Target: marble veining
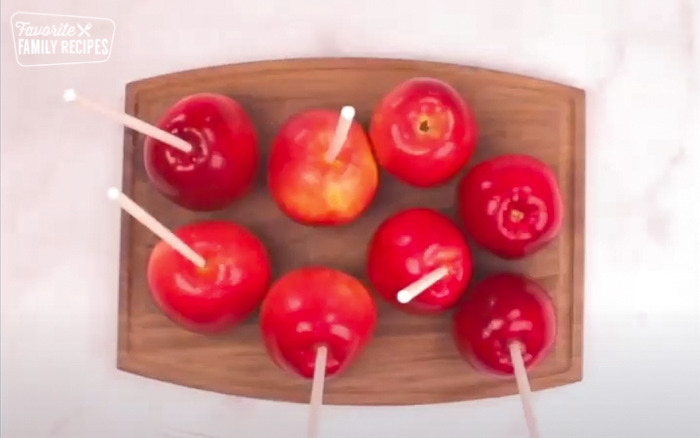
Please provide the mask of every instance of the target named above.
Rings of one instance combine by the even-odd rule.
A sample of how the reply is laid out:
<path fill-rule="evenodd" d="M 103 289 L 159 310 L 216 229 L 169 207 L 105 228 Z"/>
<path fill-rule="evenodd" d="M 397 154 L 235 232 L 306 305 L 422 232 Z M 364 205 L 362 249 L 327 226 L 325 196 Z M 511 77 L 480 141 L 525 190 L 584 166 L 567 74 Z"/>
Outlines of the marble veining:
<path fill-rule="evenodd" d="M 587 90 L 587 219 L 586 314 L 584 383 L 536 393 L 542 437 L 581 438 L 700 437 L 700 290 L 700 231 L 700 0 L 450 0 L 400 3 L 359 0 L 347 4 L 317 0 L 271 0 L 192 3 L 186 0 L 125 0 L 117 2 L 78 0 L 8 0 L 1 3 L 2 52 L 1 149 L 2 232 L 0 330 L 2 436 L 10 438 L 122 438 L 126 436 L 196 438 L 304 436 L 307 407 L 229 397 L 178 387 L 118 372 L 115 367 L 119 211 L 105 196 L 106 187 L 120 183 L 122 129 L 111 122 L 61 102 L 62 91 L 69 87 L 118 108 L 122 107 L 125 82 L 173 71 L 219 64 L 276 58 L 331 56 L 402 57 L 462 63 L 551 79 Z M 511 438 L 526 436 L 518 398 L 508 398 L 434 406 L 391 408 L 329 407 L 323 412 L 321 434 L 329 438 L 366 436 Z M 110 17 L 117 23 L 112 58 L 104 64 L 22 68 L 14 60 L 9 16 L 18 10 Z"/>

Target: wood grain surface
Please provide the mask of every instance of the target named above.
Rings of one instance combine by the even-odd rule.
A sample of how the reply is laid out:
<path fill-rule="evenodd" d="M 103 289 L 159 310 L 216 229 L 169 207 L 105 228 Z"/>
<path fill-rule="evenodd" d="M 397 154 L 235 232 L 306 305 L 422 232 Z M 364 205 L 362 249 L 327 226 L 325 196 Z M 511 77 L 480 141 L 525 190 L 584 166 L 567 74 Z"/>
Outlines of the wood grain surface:
<path fill-rule="evenodd" d="M 268 61 L 224 66 L 181 72 L 130 83 L 126 88 L 126 112 L 154 124 L 167 107 L 186 95 L 198 92 L 219 92 L 237 99 L 250 114 L 259 133 L 264 156 L 279 125 L 297 111 L 321 107 L 335 109 L 347 104 L 356 106 L 358 120 L 366 126 L 372 109 L 383 94 L 402 81 L 415 76 L 431 76 L 451 83 L 473 107 L 480 130 L 477 152 L 470 165 L 495 155 L 514 152 L 531 154 L 547 162 L 556 171 L 565 202 L 565 219 L 560 236 L 551 246 L 524 261 L 506 262 L 473 247 L 476 263 L 475 280 L 497 271 L 523 272 L 542 282 L 554 299 L 558 320 L 556 342 L 547 359 L 530 374 L 534 390 L 576 382 L 582 379 L 583 276 L 584 244 L 584 124 L 585 96 L 582 90 L 542 80 L 464 66 L 405 60 L 340 58 Z M 158 238 L 124 213 L 122 217 L 118 368 L 129 372 L 181 385 L 246 397 L 308 403 L 311 384 L 279 369 L 266 356 L 255 317 L 226 336 L 204 337 L 178 328 L 156 308 L 150 296 L 145 275 L 148 256 Z M 454 217 L 454 190 L 457 180 L 440 188 L 421 190 L 407 187 L 384 173 L 376 200 L 366 214 L 352 224 L 338 228 L 312 228 L 293 223 L 277 209 L 266 189 L 262 165 L 256 190 L 227 210 L 212 214 L 193 213 L 175 206 L 156 192 L 148 182 L 142 159 L 143 136 L 125 129 L 123 176 L 123 191 L 172 229 L 195 220 L 214 218 L 232 220 L 252 229 L 272 253 L 275 279 L 289 270 L 313 263 L 341 269 L 367 282 L 363 270 L 366 245 L 377 225 L 390 214 L 404 208 L 417 206 L 432 207 Z M 513 379 L 500 379 L 477 373 L 460 359 L 449 335 L 449 315 L 434 317 L 408 316 L 377 300 L 380 314 L 376 335 L 362 356 L 342 375 L 327 382 L 325 403 L 348 405 L 408 405 L 447 402 L 515 394 L 518 390 Z"/>

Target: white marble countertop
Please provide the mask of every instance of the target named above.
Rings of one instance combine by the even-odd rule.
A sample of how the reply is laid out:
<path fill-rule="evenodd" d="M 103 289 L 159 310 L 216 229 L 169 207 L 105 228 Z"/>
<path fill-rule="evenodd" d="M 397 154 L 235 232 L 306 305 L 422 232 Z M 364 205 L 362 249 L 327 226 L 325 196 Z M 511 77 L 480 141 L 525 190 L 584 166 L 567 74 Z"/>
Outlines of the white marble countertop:
<path fill-rule="evenodd" d="M 304 437 L 307 407 L 235 398 L 179 387 L 119 372 L 115 368 L 119 212 L 105 197 L 105 187 L 121 182 L 121 128 L 90 113 L 68 109 L 61 101 L 62 89 L 72 87 L 116 107 L 122 107 L 125 82 L 167 72 L 226 63 L 286 57 L 345 56 L 407 57 L 475 65 L 560 81 L 587 89 L 587 191 L 585 372 L 584 382 L 535 394 L 543 438 L 688 438 L 700 436 L 700 256 L 698 177 L 700 170 L 700 3 L 696 0 L 452 0 L 388 2 L 357 0 L 345 3 L 317 0 L 277 0 L 198 2 L 187 0 L 2 0 L 2 199 L 1 374 L 2 438 L 247 437 Z M 434 406 L 391 408 L 329 407 L 323 412 L 322 437 L 526 437 L 517 397 Z M 16 10 L 111 17 L 117 24 L 112 58 L 104 64 L 22 68 L 14 60 L 9 18 Z"/>

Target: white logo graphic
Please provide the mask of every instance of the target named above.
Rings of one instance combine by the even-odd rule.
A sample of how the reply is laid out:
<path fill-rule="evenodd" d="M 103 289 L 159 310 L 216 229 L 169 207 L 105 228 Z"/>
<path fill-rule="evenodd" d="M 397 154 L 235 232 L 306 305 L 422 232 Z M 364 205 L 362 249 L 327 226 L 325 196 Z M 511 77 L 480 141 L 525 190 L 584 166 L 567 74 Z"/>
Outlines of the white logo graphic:
<path fill-rule="evenodd" d="M 25 67 L 96 63 L 106 62 L 110 57 L 115 31 L 115 24 L 113 20 L 106 18 L 23 12 L 17 12 L 11 16 L 11 25 L 15 51 L 18 64 Z"/>

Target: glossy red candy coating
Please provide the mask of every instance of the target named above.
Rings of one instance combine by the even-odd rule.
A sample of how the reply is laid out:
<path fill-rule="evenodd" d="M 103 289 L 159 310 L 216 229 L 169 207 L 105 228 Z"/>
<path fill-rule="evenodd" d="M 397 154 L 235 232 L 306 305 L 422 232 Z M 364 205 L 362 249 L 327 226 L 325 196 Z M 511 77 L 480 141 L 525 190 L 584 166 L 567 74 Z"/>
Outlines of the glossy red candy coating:
<path fill-rule="evenodd" d="M 317 348 L 323 344 L 328 348 L 326 376 L 331 377 L 343 371 L 363 349 L 373 334 L 377 318 L 375 304 L 365 287 L 354 277 L 339 271 L 322 267 L 306 267 L 289 272 L 274 283 L 262 306 L 259 320 L 264 342 L 270 356 L 277 365 L 304 378 L 312 378 Z"/>
<path fill-rule="evenodd" d="M 194 149 L 190 152 L 183 152 L 150 137 L 146 138 L 144 145 L 144 162 L 147 173 L 154 187 L 164 196 L 184 208 L 195 211 L 211 211 L 224 208 L 248 192 L 253 185 L 259 166 L 258 136 L 250 119 L 239 103 L 226 96 L 208 93 L 202 93 L 189 96 L 179 101 L 166 111 L 158 123 L 158 127 L 179 137 L 191 144 Z"/>
<path fill-rule="evenodd" d="M 504 259 L 519 259 L 535 253 L 555 239 L 562 225 L 563 203 L 555 174 L 544 162 L 527 155 L 502 155 L 477 164 L 463 177 L 458 187 L 457 201 L 459 213 L 467 231 L 478 245 Z"/>
<path fill-rule="evenodd" d="M 425 208 L 413 208 L 398 212 L 384 221 L 377 229 L 368 247 L 367 268 L 368 277 L 374 288 L 384 299 L 404 310 L 414 313 L 438 313 L 453 307 L 465 291 L 472 274 L 472 255 L 460 231 L 450 219 L 437 211 Z M 449 274 L 409 302 L 405 304 L 397 302 L 397 292 L 440 267 L 448 268 Z"/>
<path fill-rule="evenodd" d="M 370 136 L 378 163 L 399 180 L 416 187 L 432 187 L 444 184 L 454 177 L 465 165 L 471 157 L 476 146 L 477 136 L 477 125 L 471 109 L 457 91 L 447 83 L 433 78 L 417 77 L 401 83 L 384 96 L 371 115 Z"/>
<path fill-rule="evenodd" d="M 206 267 L 199 268 L 162 240 L 152 249 L 147 268 L 147 278 L 153 299 L 166 315 L 184 328 L 198 333 L 215 334 L 229 329 L 250 316 L 263 300 L 271 279 L 270 261 L 265 247 L 249 230 L 230 222 L 216 221 L 204 221 L 190 224 L 175 230 L 174 233 L 207 261 Z"/>
<path fill-rule="evenodd" d="M 546 292 L 539 284 L 528 278 L 517 274 L 497 274 L 482 280 L 467 294 L 466 298 L 454 315 L 452 332 L 455 343 L 462 356 L 477 369 L 489 373 L 499 375 L 510 375 L 514 372 L 509 349 L 510 343 L 515 342 L 520 346 L 526 368 L 532 368 L 544 358 L 554 343 L 556 331 L 556 318 L 553 302 Z"/>

